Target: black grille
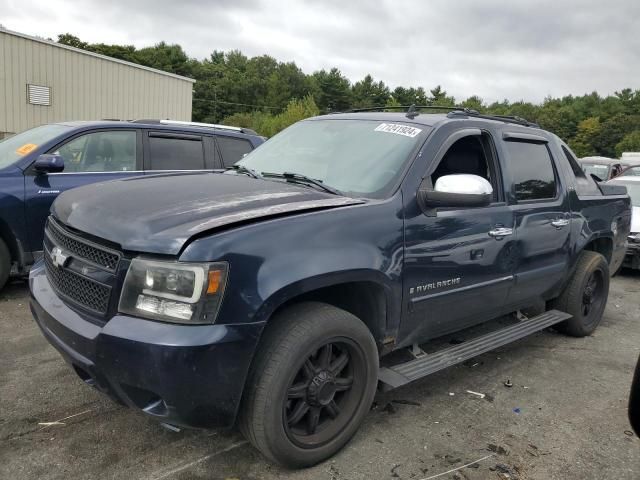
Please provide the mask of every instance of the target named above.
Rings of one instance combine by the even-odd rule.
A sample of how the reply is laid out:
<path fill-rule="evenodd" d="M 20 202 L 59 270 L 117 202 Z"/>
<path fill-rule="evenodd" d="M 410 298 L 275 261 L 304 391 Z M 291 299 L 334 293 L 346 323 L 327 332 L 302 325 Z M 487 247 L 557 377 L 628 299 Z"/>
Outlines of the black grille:
<path fill-rule="evenodd" d="M 107 312 L 110 296 L 110 287 L 96 282 L 63 268 L 56 267 L 52 261 L 49 252 L 45 251 L 44 256 L 48 280 L 57 292 L 82 306 L 99 314 L 103 315 Z"/>
<path fill-rule="evenodd" d="M 106 269 L 111 271 L 115 271 L 120 258 L 120 254 L 93 245 L 76 238 L 72 235 L 65 231 L 53 220 L 50 217 L 46 227 L 46 231 L 53 243 L 61 247 L 65 250 Z"/>

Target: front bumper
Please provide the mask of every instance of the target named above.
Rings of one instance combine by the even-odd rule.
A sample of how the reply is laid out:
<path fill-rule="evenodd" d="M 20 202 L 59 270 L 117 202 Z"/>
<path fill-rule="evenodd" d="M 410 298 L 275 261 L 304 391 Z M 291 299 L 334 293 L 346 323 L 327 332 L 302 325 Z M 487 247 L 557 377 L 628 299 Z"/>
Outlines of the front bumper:
<path fill-rule="evenodd" d="M 640 269 L 640 243 L 631 243 L 631 241 L 628 245 L 622 266 L 626 268 L 636 269 Z"/>
<path fill-rule="evenodd" d="M 264 323 L 217 325 L 180 325 L 157 322 L 117 314 L 102 326 L 89 322 L 65 304 L 53 291 L 47 279 L 42 262 L 38 262 L 30 272 L 31 310 L 36 321 L 47 339 L 61 354 L 83 380 L 117 401 L 166 423 L 188 427 L 228 427 L 234 424 L 248 370 Z"/>

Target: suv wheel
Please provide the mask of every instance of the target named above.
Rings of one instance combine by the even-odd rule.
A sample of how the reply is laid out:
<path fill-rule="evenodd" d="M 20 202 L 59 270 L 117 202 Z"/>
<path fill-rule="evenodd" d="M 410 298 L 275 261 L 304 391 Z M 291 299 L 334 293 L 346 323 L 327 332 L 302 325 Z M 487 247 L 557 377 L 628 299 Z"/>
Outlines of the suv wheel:
<path fill-rule="evenodd" d="M 0 239 L 0 289 L 2 289 L 8 280 L 11 268 L 11 258 L 10 253 L 6 245 L 2 239 Z"/>
<path fill-rule="evenodd" d="M 574 315 L 571 319 L 557 325 L 555 329 L 572 336 L 581 337 L 590 335 L 596 328 L 600 322 L 606 305 L 609 289 L 609 270 L 607 261 L 601 254 L 590 251 L 583 251 L 579 257 L 575 271 L 561 295 L 553 303 L 553 307 Z"/>
<path fill-rule="evenodd" d="M 369 409 L 375 394 L 378 370 L 378 354 L 374 339 L 366 326 L 356 317 L 345 311 L 326 304 L 309 302 L 294 305 L 276 316 L 264 334 L 247 381 L 240 418 L 240 430 L 266 457 L 285 466 L 297 468 L 311 466 L 330 457 L 344 446 L 356 432 Z"/>

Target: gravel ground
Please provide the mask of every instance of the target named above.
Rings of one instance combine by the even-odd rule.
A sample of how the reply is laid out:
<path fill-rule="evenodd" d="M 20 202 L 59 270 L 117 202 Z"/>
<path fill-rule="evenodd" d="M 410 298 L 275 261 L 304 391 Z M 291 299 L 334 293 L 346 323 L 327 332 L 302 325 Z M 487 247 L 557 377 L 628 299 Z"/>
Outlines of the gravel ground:
<path fill-rule="evenodd" d="M 354 440 L 334 458 L 314 468 L 294 472 L 269 464 L 235 431 L 184 431 L 173 434 L 143 416 L 115 404 L 83 384 L 44 339 L 29 314 L 27 289 L 24 282 L 15 282 L 0 292 L 0 473 L 2 479 L 247 479 L 423 479 L 435 477 L 442 479 L 640 479 L 640 441 L 631 433 L 626 413 L 628 395 L 634 364 L 640 352 L 640 274 L 625 272 L 612 280 L 612 289 L 604 320 L 593 337 L 573 339 L 547 330 L 516 343 L 376 398 L 376 403 Z M 438 477 L 438 475 L 483 458 L 479 463 Z M 468 393 L 467 389 L 486 394 L 484 399 Z M 508 378 L 514 384 L 510 389 L 503 385 Z"/>

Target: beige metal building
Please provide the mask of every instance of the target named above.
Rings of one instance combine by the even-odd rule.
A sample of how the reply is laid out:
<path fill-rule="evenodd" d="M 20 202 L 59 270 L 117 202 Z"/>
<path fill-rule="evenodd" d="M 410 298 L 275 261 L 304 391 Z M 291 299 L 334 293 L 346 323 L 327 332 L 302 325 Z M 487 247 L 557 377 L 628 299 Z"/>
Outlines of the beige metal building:
<path fill-rule="evenodd" d="M 193 84 L 195 80 L 22 34 L 0 28 L 0 139 L 39 125 L 59 121 L 82 120 L 150 118 L 191 121 Z"/>

